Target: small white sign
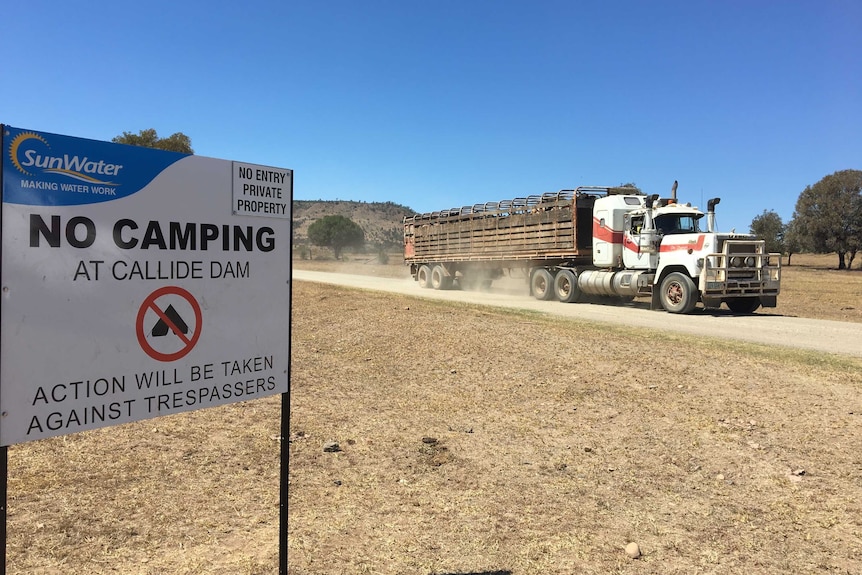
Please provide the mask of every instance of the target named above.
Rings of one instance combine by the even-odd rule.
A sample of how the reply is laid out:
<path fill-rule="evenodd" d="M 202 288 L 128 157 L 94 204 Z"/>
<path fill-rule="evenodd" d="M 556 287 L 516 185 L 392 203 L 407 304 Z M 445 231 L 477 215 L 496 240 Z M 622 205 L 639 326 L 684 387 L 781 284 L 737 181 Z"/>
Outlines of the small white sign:
<path fill-rule="evenodd" d="M 291 218 L 291 203 L 293 184 L 293 174 L 292 170 L 237 162 L 233 162 L 233 213 L 239 215 L 260 216 L 287 219 Z"/>

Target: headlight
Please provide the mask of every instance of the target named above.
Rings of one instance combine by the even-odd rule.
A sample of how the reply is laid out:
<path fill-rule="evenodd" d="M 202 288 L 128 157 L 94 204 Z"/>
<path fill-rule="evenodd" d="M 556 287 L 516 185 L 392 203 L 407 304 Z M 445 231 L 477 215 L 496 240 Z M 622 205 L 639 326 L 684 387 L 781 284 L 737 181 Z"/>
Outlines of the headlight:
<path fill-rule="evenodd" d="M 755 266 L 755 259 L 753 256 L 749 256 L 745 258 L 745 266 L 750 268 Z"/>
<path fill-rule="evenodd" d="M 743 264 L 743 260 L 742 258 L 737 256 L 734 256 L 730 258 L 729 263 L 730 267 L 739 267 Z"/>

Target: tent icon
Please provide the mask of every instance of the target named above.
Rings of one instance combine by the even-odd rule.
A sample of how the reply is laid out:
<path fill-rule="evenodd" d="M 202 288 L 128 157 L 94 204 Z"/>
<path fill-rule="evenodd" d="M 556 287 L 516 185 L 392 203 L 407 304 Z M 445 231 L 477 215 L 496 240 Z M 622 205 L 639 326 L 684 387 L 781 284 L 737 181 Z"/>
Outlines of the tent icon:
<path fill-rule="evenodd" d="M 152 337 L 160 337 L 165 336 L 173 329 L 178 330 L 183 334 L 188 334 L 189 330 L 188 326 L 171 304 L 164 312 L 164 314 L 171 323 L 171 326 L 163 319 L 160 318 L 154 326 L 152 330 Z"/>

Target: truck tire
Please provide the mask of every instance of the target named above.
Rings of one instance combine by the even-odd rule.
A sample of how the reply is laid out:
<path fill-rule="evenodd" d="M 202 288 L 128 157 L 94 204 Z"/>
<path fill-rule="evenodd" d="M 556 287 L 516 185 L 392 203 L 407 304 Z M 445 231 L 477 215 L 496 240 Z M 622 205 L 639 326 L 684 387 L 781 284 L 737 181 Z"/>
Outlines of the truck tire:
<path fill-rule="evenodd" d="M 738 314 L 750 314 L 755 312 L 760 307 L 761 303 L 759 297 L 752 297 L 734 298 L 726 300 L 726 304 L 731 311 Z"/>
<path fill-rule="evenodd" d="M 530 286 L 532 295 L 538 300 L 548 300 L 552 298 L 554 294 L 553 286 L 554 282 L 551 274 L 547 269 L 539 268 L 534 270 L 531 276 Z"/>
<path fill-rule="evenodd" d="M 661 282 L 660 293 L 660 300 L 663 307 L 670 313 L 685 314 L 689 313 L 695 308 L 697 301 L 697 291 L 694 283 L 690 277 L 683 273 L 675 272 L 670 274 Z"/>
<path fill-rule="evenodd" d="M 452 284 L 452 278 L 445 273 L 443 266 L 438 264 L 432 268 L 430 277 L 431 287 L 436 290 L 442 290 L 449 289 Z"/>
<path fill-rule="evenodd" d="M 431 270 L 430 266 L 426 265 L 422 265 L 419 269 L 417 273 L 417 279 L 418 283 L 421 288 L 426 288 L 430 287 L 431 274 Z"/>
<path fill-rule="evenodd" d="M 557 272 L 554 282 L 554 293 L 558 301 L 565 303 L 572 303 L 576 302 L 580 299 L 581 293 L 577 283 L 577 277 L 573 271 L 566 269 L 562 269 Z"/>

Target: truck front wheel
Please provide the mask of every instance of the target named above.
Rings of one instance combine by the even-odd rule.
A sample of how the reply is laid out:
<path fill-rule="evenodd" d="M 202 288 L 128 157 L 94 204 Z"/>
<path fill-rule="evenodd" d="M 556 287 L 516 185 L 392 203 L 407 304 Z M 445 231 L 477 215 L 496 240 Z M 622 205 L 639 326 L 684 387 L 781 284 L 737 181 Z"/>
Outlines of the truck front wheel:
<path fill-rule="evenodd" d="M 532 272 L 530 285 L 532 294 L 537 300 L 549 300 L 553 295 L 553 278 L 550 272 L 546 269 L 542 268 L 538 268 Z"/>
<path fill-rule="evenodd" d="M 676 272 L 670 274 L 662 281 L 660 289 L 660 300 L 663 307 L 670 313 L 686 314 L 691 312 L 695 308 L 697 301 L 697 293 L 695 285 L 690 277 L 682 273 Z"/>

